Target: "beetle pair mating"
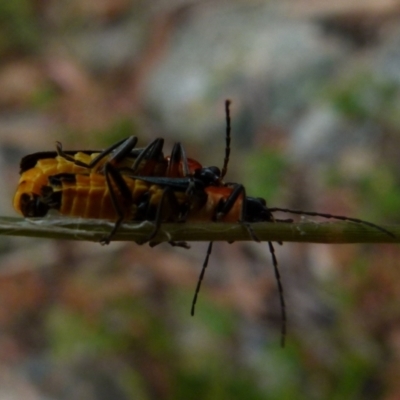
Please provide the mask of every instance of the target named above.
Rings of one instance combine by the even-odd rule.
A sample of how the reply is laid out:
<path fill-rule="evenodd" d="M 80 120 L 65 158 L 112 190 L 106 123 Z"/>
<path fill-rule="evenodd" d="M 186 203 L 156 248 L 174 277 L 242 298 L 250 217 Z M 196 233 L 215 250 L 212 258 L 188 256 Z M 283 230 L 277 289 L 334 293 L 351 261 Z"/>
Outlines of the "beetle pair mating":
<path fill-rule="evenodd" d="M 259 241 L 251 226 L 252 222 L 274 222 L 273 212 L 277 211 L 345 220 L 371 226 L 391 236 L 390 232 L 372 223 L 358 219 L 321 213 L 268 207 L 264 199 L 246 196 L 244 185 L 233 183 L 224 183 L 229 161 L 231 133 L 230 112 L 230 102 L 226 100 L 226 141 L 224 162 L 221 170 L 217 167 L 204 167 L 198 162 L 186 156 L 183 146 L 179 143 L 175 144 L 169 157 L 163 155 L 163 138 L 156 139 L 144 148 L 136 148 L 137 138 L 133 136 L 123 140 L 103 151 L 64 151 L 60 143 L 57 143 L 56 152 L 41 152 L 28 155 L 21 160 L 20 179 L 17 191 L 14 197 L 14 208 L 25 217 L 43 217 L 52 209 L 58 210 L 63 215 L 87 218 L 106 219 L 116 221 L 111 232 L 100 241 L 105 244 L 109 242 L 124 221 L 150 221 L 154 223 L 154 229 L 144 241 L 153 244 L 162 222 L 199 222 L 204 221 L 227 222 L 237 222 L 243 225 L 253 240 Z M 281 337 L 283 346 L 286 332 L 286 315 L 283 291 L 273 244 L 268 242 L 278 286 L 281 306 L 282 324 Z M 193 316 L 200 287 L 214 243 L 210 241 L 193 299 L 191 312 Z M 186 243 L 169 243 L 186 247 Z"/>

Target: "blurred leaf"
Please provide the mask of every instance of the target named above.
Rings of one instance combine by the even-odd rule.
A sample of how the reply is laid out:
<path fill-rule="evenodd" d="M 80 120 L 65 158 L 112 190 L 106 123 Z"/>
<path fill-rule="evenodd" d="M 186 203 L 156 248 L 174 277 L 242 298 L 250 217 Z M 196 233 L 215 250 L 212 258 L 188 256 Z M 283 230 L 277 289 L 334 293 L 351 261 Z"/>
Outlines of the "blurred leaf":
<path fill-rule="evenodd" d="M 326 93 L 329 101 L 333 104 L 334 108 L 349 118 L 368 120 L 369 119 L 382 122 L 391 123 L 398 126 L 400 119 L 398 116 L 399 84 L 391 80 L 378 79 L 372 76 L 368 73 L 364 73 L 357 71 L 356 75 L 338 82 L 336 81 L 328 88 Z"/>
<path fill-rule="evenodd" d="M 376 371 L 374 371 L 374 366 L 371 361 L 353 350 L 348 349 L 348 351 L 343 353 L 339 361 L 340 363 L 337 370 L 341 373 L 337 377 L 332 386 L 332 399 L 359 399 L 367 389 L 367 385 L 375 380 Z M 371 398 L 370 395 L 367 397 Z"/>
<path fill-rule="evenodd" d="M 261 197 L 267 200 L 267 202 L 272 202 L 274 198 L 279 197 L 282 190 L 284 190 L 283 184 L 284 180 L 287 175 L 287 162 L 284 156 L 280 154 L 275 150 L 267 149 L 262 149 L 251 153 L 247 158 L 243 164 L 245 174 L 242 178 L 246 188 L 246 192 L 248 196 L 257 197 Z"/>
<path fill-rule="evenodd" d="M 45 108 L 52 105 L 56 99 L 58 95 L 57 91 L 53 86 L 49 85 L 45 85 L 41 87 L 41 90 L 35 92 L 31 99 L 32 106 L 40 108 Z"/>
<path fill-rule="evenodd" d="M 104 148 L 108 147 L 112 144 L 117 142 L 123 139 L 133 135 L 138 136 L 138 127 L 136 121 L 130 118 L 121 116 L 114 119 L 110 125 L 99 131 L 93 132 L 93 137 L 99 138 L 98 145 Z M 139 143 L 138 146 L 144 145 Z"/>
<path fill-rule="evenodd" d="M 38 46 L 40 37 L 36 18 L 35 18 L 33 6 L 34 2 L 27 0 L 14 0 L 12 1 L 4 1 L 0 2 L 0 55 L 9 52 L 20 51 L 24 53 L 33 51 Z"/>
<path fill-rule="evenodd" d="M 384 165 L 381 165 L 371 171 L 369 175 L 364 177 L 360 183 L 359 188 L 360 197 L 368 199 L 368 203 L 373 203 L 375 209 L 386 219 L 394 223 L 399 222 L 400 220 L 398 211 L 400 208 L 400 187 L 392 171 Z"/>
<path fill-rule="evenodd" d="M 339 187 L 351 186 L 353 192 L 357 194 L 357 205 L 360 210 L 359 215 L 367 215 L 367 218 L 373 220 L 386 220 L 394 223 L 399 222 L 398 211 L 400 207 L 400 187 L 394 171 L 389 167 L 384 164 L 382 164 L 368 170 L 368 172 L 355 181 L 354 179 L 349 180 L 349 176 L 344 176 L 342 172 L 336 168 L 332 168 L 327 171 L 326 176 L 327 182 L 332 188 Z"/>
<path fill-rule="evenodd" d="M 76 313 L 61 307 L 54 307 L 48 318 L 48 325 L 50 332 L 50 336 L 52 343 L 52 350 L 55 355 L 61 359 L 70 361 L 78 355 L 82 355 L 86 353 L 87 356 L 114 350 L 120 346 L 120 343 L 111 335 L 107 331 L 104 326 L 93 321 L 89 321 L 84 314 Z"/>

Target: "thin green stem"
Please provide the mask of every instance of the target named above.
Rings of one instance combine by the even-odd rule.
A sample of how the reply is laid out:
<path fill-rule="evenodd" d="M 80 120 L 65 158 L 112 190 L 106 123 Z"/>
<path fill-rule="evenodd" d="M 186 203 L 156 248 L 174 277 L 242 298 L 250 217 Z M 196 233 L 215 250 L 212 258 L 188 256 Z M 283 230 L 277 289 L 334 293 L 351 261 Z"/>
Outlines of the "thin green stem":
<path fill-rule="evenodd" d="M 400 225 L 380 225 L 394 234 L 394 238 L 372 227 L 350 222 L 313 222 L 309 220 L 293 223 L 255 223 L 251 225 L 256 236 L 262 241 L 274 241 L 335 244 L 356 243 L 400 243 Z M 6 217 L 0 217 L 0 234 L 12 236 L 23 236 L 41 238 L 93 241 L 99 241 L 106 233 L 111 231 L 114 223 L 100 220 L 77 219 L 56 217 L 50 217 L 42 219 L 26 219 Z M 231 224 L 217 222 L 199 223 L 162 224 L 160 230 L 153 242 L 174 241 L 248 241 L 252 240 L 247 229 L 239 223 Z M 151 222 L 124 224 L 112 239 L 118 241 L 140 241 L 147 237 L 154 227 Z"/>

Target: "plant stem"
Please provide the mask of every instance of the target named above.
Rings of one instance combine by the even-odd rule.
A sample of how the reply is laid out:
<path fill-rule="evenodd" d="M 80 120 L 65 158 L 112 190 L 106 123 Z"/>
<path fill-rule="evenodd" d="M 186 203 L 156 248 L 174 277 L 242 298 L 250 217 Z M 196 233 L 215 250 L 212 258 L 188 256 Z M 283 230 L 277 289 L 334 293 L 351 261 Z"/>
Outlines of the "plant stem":
<path fill-rule="evenodd" d="M 335 244 L 356 243 L 400 243 L 400 225 L 383 225 L 381 226 L 394 234 L 394 238 L 375 228 L 352 222 L 313 222 L 308 220 L 294 223 L 256 223 L 250 224 L 256 236 L 262 241 L 274 241 Z M 26 219 L 6 217 L 0 217 L 0 234 L 12 236 L 26 236 L 30 237 L 74 240 L 99 241 L 112 229 L 113 223 L 101 220 L 75 219 L 57 216 L 40 219 Z M 204 223 L 164 223 L 153 242 L 161 242 L 170 240 L 177 241 L 248 241 L 252 240 L 246 228 L 239 223 L 234 224 L 210 222 Z M 116 241 L 143 241 L 153 231 L 153 224 L 149 222 L 124 224 L 112 239 Z"/>

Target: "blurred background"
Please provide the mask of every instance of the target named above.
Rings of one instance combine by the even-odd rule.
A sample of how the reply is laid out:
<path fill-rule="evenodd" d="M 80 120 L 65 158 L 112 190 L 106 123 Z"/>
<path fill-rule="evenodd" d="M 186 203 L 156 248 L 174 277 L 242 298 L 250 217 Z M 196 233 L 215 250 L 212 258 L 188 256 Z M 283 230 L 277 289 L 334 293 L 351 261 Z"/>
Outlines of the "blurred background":
<path fill-rule="evenodd" d="M 1 215 L 16 215 L 10 204 L 18 181 L 19 160 L 24 154 L 54 149 L 57 139 L 68 149 L 101 149 L 128 135 L 138 135 L 140 147 L 157 137 L 166 138 L 166 155 L 175 141 L 182 141 L 188 155 L 207 165 L 222 165 L 225 145 L 224 99 L 232 99 L 232 153 L 227 180 L 244 183 L 249 195 L 266 197 L 269 205 L 319 211 L 362 218 L 378 223 L 399 223 L 400 193 L 400 0 L 287 0 L 283 1 L 119 0 L 15 0 L 0 2 L 0 143 Z M 0 248 L 0 399 L 145 399 L 400 399 L 400 251 L 397 245 L 276 245 L 288 313 L 287 348 L 279 348 L 281 325 L 279 299 L 267 244 L 216 242 L 194 317 L 189 316 L 191 301 L 206 249 L 206 243 L 195 243 L 190 250 L 173 248 L 165 244 L 153 248 L 127 243 L 113 243 L 106 247 L 93 243 L 2 237 Z"/>

